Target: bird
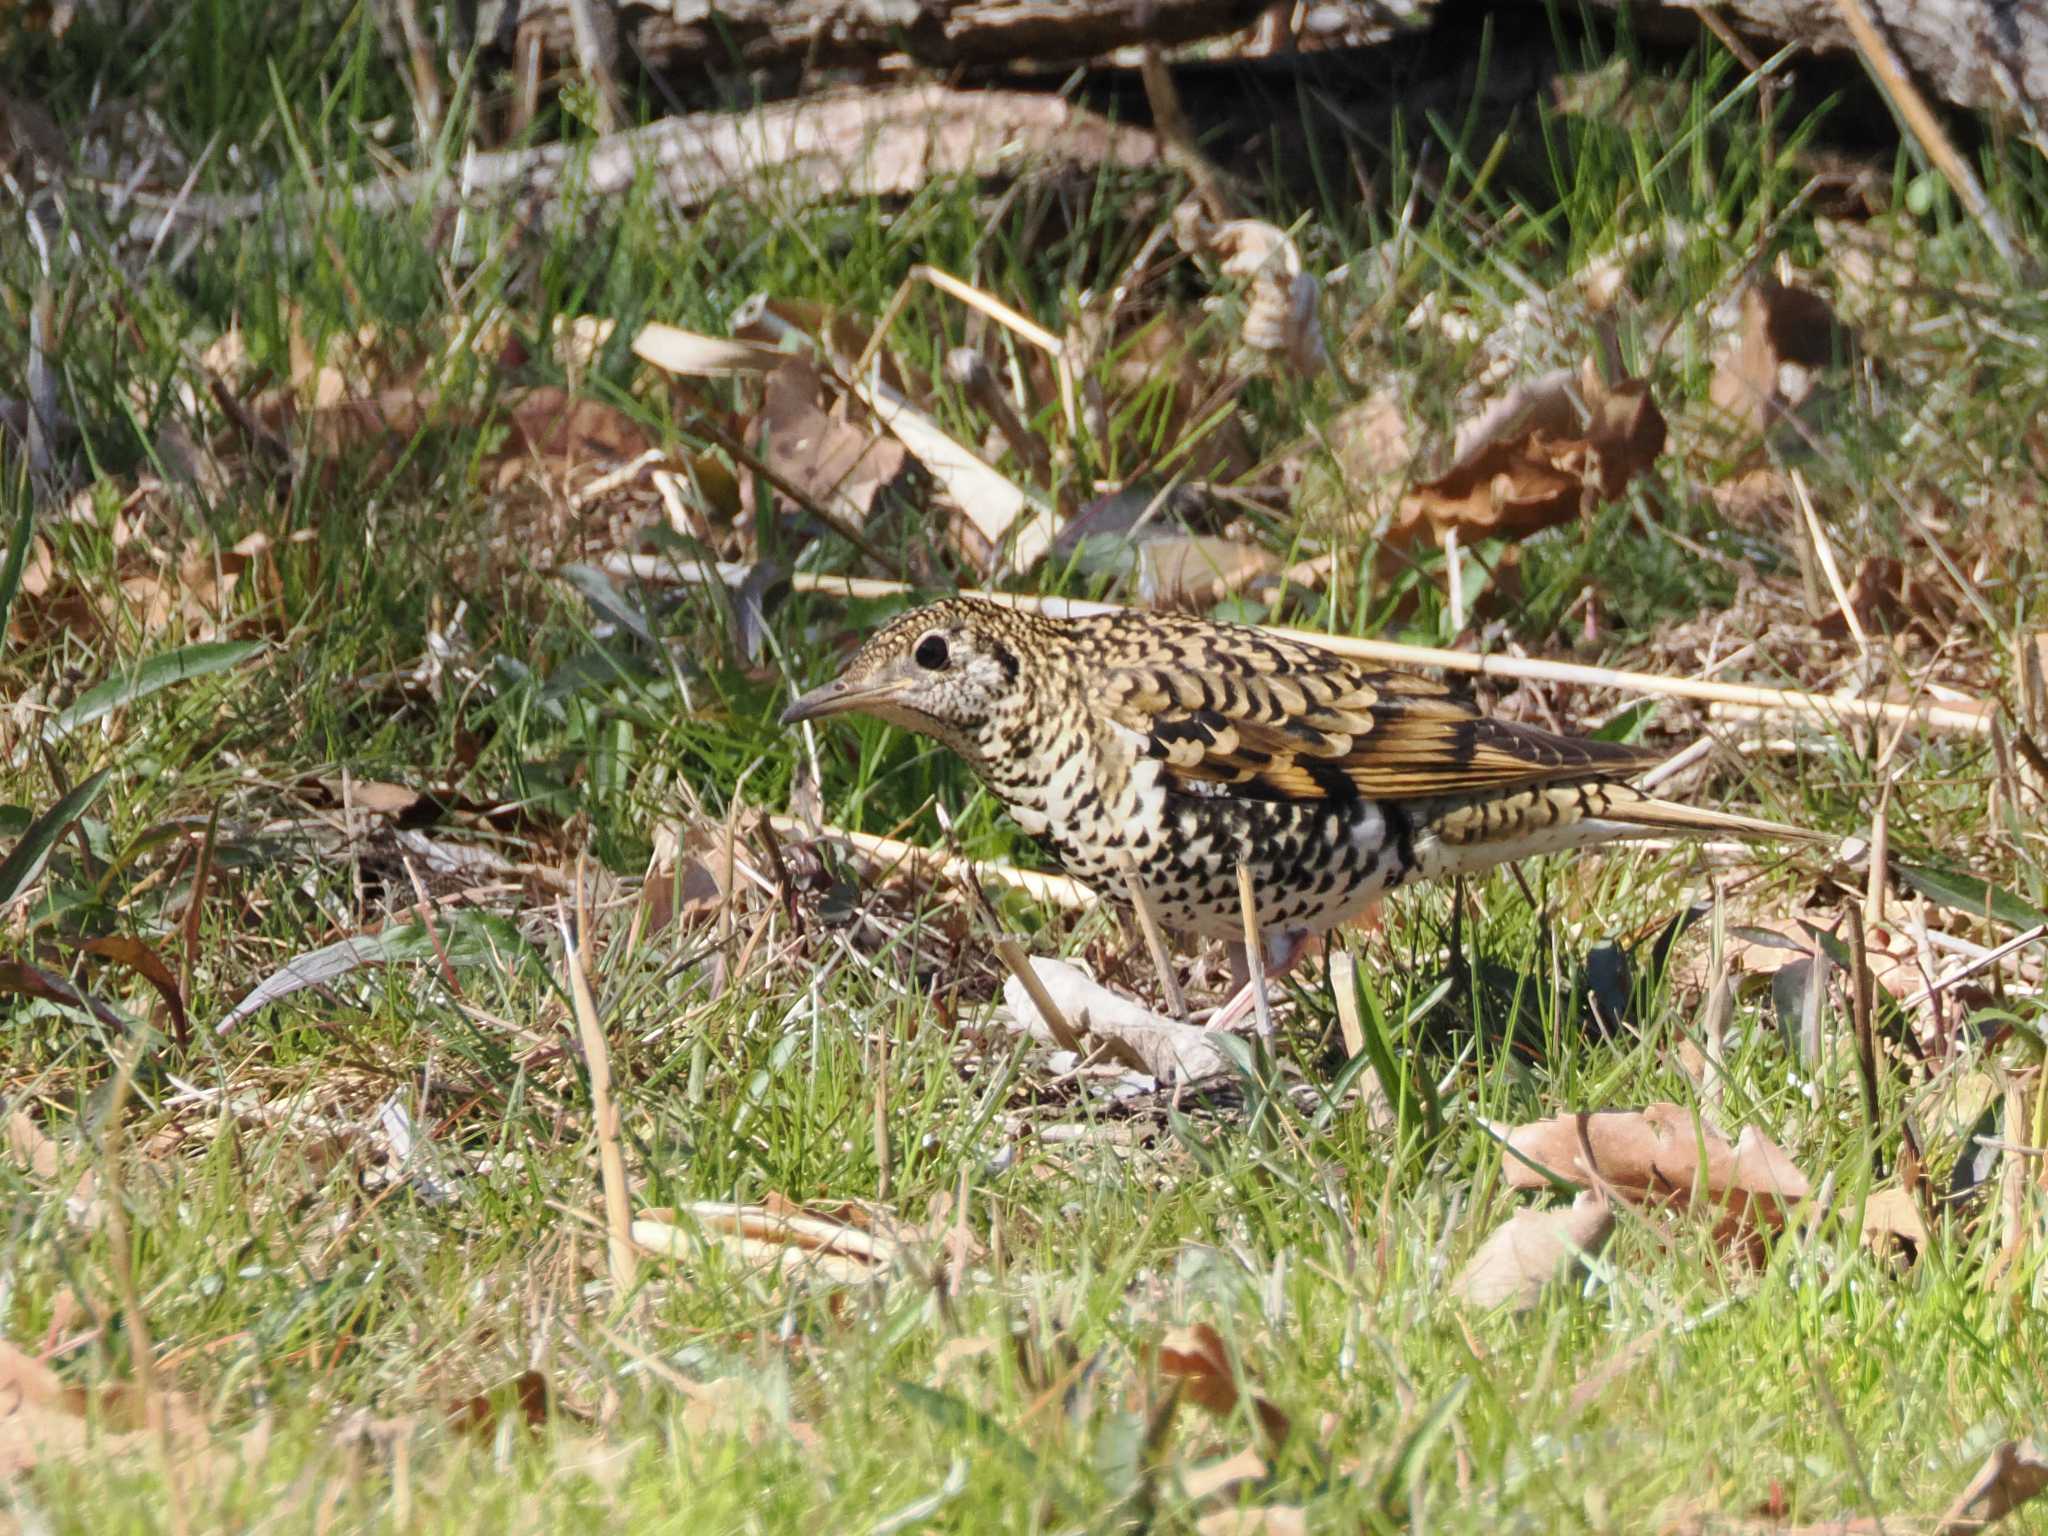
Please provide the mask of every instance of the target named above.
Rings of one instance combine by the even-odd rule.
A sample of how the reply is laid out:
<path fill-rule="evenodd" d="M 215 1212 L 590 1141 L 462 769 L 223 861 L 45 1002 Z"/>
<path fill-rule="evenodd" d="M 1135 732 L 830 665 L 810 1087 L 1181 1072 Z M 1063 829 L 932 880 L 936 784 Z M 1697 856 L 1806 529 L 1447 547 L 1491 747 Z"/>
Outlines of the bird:
<path fill-rule="evenodd" d="M 1466 875 L 1521 859 L 1638 838 L 1685 834 L 1807 841 L 1817 834 L 1774 822 L 1657 798 L 1626 782 L 1664 754 L 1491 717 L 1442 683 L 1417 673 L 1376 669 L 1287 634 L 1135 608 L 1059 618 L 976 597 L 942 600 L 896 616 L 864 642 L 832 680 L 797 697 L 780 715 L 784 726 L 857 711 L 936 740 L 966 761 L 1019 827 L 1048 847 L 1067 873 L 1104 892 L 1134 873 L 1162 926 L 1242 942 L 1246 931 L 1237 866 L 1248 865 L 1257 927 L 1274 973 L 1285 972 L 1313 936 L 1354 918 L 1387 892 L 1413 882 Z"/>

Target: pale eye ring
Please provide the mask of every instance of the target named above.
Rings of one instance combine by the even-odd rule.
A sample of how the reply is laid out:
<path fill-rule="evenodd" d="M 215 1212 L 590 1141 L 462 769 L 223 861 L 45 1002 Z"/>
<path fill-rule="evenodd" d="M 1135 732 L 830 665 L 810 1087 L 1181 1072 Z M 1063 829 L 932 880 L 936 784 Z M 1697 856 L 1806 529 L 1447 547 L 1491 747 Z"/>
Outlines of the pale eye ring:
<path fill-rule="evenodd" d="M 945 636 L 934 630 L 920 639 L 913 654 L 913 659 L 919 667 L 929 671 L 943 670 L 949 662 L 949 652 Z"/>

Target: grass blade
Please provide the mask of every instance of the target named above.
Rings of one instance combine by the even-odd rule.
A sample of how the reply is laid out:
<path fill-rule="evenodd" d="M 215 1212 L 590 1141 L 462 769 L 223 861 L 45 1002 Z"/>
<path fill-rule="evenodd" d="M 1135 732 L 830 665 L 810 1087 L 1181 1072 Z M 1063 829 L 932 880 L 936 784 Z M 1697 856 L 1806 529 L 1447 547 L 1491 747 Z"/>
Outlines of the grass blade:
<path fill-rule="evenodd" d="M 0 649 L 4 649 L 12 603 L 17 594 L 24 570 L 34 521 L 34 498 L 24 493 L 21 512 L 8 545 L 4 561 L 0 566 Z"/>
<path fill-rule="evenodd" d="M 0 908 L 6 907 L 30 885 L 39 874 L 50 851 L 64 831 L 97 800 L 111 776 L 112 769 L 101 771 L 77 786 L 23 833 L 0 866 Z"/>

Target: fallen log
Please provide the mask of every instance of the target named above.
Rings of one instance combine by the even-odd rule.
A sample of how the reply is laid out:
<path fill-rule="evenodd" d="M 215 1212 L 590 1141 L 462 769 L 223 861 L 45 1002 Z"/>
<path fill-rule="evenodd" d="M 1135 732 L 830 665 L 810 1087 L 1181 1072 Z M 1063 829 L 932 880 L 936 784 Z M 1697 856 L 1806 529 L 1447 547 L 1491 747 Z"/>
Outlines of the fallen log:
<path fill-rule="evenodd" d="M 679 211 L 699 209 L 724 194 L 778 185 L 794 200 L 909 196 L 936 178 L 1012 176 L 1051 165 L 1149 165 L 1160 160 L 1158 141 L 1149 130 L 1117 124 L 1059 97 L 1025 92 L 954 90 L 933 84 L 834 92 L 737 113 L 692 113 L 588 142 L 476 154 L 452 170 L 438 169 L 324 189 L 311 195 L 346 201 L 362 212 L 387 213 L 426 201 L 530 210 L 541 223 L 625 192 L 648 174 Z M 230 197 L 175 197 L 137 193 L 126 238 L 147 243 L 162 239 L 163 229 L 217 228 L 278 213 L 289 201 L 269 192 Z"/>
<path fill-rule="evenodd" d="M 621 52 L 655 74 L 678 77 L 785 66 L 830 67 L 879 63 L 893 54 L 938 67 L 1075 63 L 1146 41 L 1168 47 L 1249 28 L 1268 7 L 1258 0 L 863 0 L 640 0 L 617 6 Z M 1908 68 L 1940 99 L 1968 109 L 2015 113 L 2035 133 L 2048 103 L 2048 0 L 1868 0 L 1875 18 Z M 1669 37 L 1675 24 L 1697 31 L 1704 13 L 1769 50 L 1786 43 L 1811 54 L 1855 56 L 1856 45 L 1837 0 L 1600 0 L 1610 10 L 1629 12 L 1639 33 Z M 593 0 L 502 0 L 481 7 L 479 37 L 504 59 L 514 58 L 521 42 L 562 64 L 577 59 L 572 13 Z M 1364 30 L 1394 36 L 1398 13 L 1364 0 L 1311 8 L 1325 30 L 1354 39 Z M 1434 7 L 1436 26 L 1475 30 L 1487 14 L 1542 9 L 1536 0 L 1454 0 Z"/>

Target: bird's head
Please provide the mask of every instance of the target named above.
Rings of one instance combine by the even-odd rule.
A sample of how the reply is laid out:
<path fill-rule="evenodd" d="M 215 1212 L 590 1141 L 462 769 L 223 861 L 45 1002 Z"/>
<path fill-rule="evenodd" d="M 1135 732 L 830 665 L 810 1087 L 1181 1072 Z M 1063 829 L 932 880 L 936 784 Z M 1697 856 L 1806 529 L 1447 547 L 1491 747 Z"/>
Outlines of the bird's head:
<path fill-rule="evenodd" d="M 797 698 L 780 717 L 784 725 L 841 713 L 860 712 L 935 738 L 972 761 L 983 761 L 985 733 L 1009 719 L 1021 705 L 1035 632 L 1053 627 L 1050 621 L 987 602 L 956 598 L 900 615 L 865 642 L 835 679 Z"/>

